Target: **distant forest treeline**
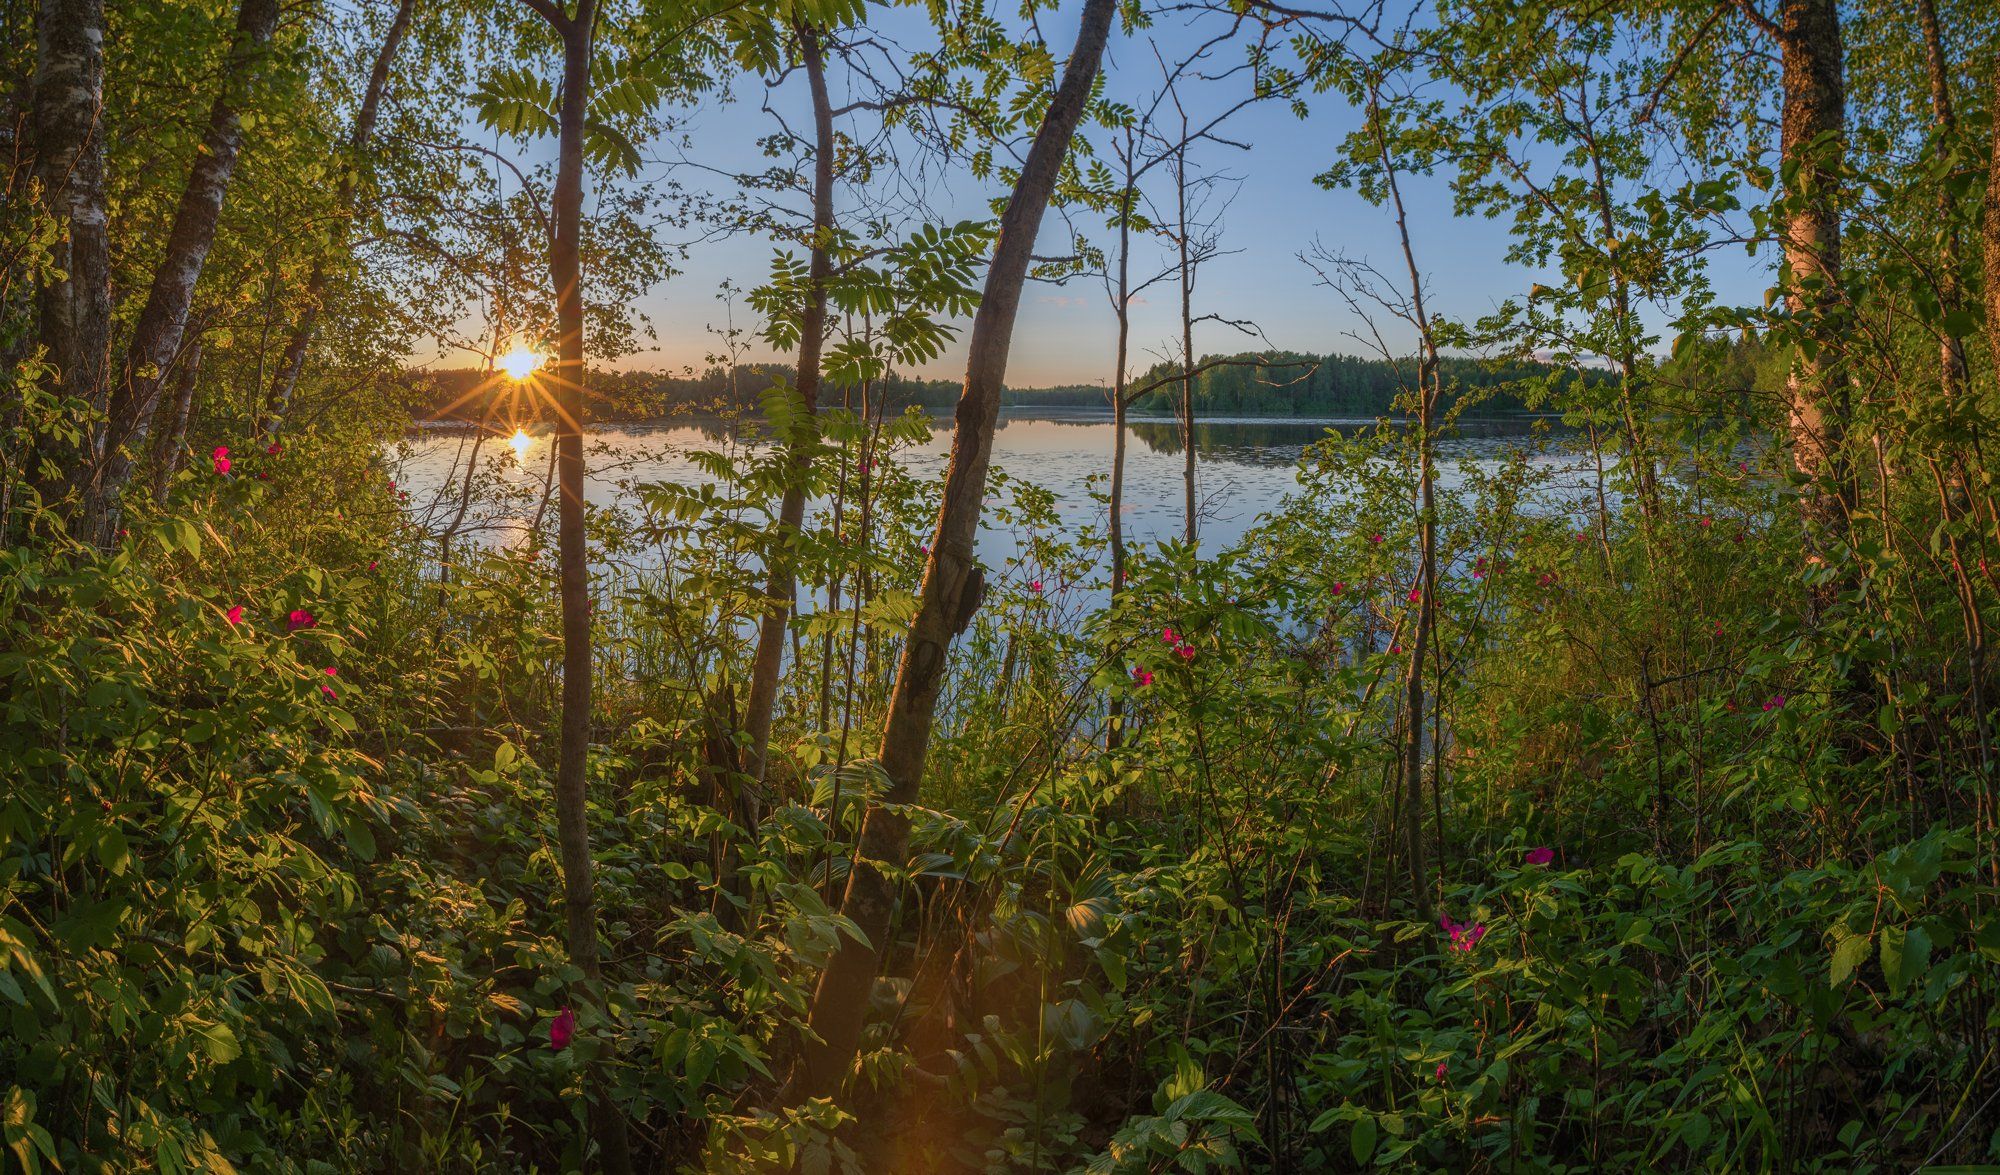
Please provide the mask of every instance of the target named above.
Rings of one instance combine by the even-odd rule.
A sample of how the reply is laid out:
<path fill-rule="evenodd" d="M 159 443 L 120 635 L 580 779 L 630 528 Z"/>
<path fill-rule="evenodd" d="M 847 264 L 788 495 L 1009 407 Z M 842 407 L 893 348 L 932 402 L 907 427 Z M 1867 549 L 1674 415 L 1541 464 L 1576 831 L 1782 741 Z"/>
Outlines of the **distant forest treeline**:
<path fill-rule="evenodd" d="M 1367 417 L 1393 413 L 1395 400 L 1413 376 L 1414 360 L 1396 362 L 1347 356 L 1282 352 L 1202 358 L 1201 365 L 1226 359 L 1229 365 L 1209 367 L 1196 375 L 1195 408 L 1199 415 L 1334 416 Z M 592 372 L 592 414 L 600 420 L 639 421 L 686 414 L 755 409 L 760 395 L 777 380 L 794 378 L 789 364 L 762 363 L 712 368 L 698 374 L 680 375 L 652 371 Z M 482 388 L 492 377 L 471 368 L 418 373 L 417 400 L 433 417 L 517 419 L 541 415 L 504 380 Z M 1558 369 L 1545 363 L 1449 357 L 1442 360 L 1445 385 L 1457 396 L 1477 395 L 1476 414 L 1507 415 L 1530 410 L 1522 396 Z M 892 374 L 869 389 L 891 411 L 911 405 L 946 409 L 955 403 L 961 386 L 955 379 L 921 379 Z M 1110 389 L 1097 385 L 1070 385 L 1044 388 L 1008 388 L 1002 401 L 1005 406 L 1033 408 L 1108 408 Z M 1133 408 L 1140 413 L 1172 413 L 1178 408 L 1179 383 L 1168 382 L 1145 395 Z M 829 387 L 821 402 L 861 406 L 858 389 Z M 1173 366 L 1160 364 L 1132 380 L 1138 389 L 1173 374 Z M 1759 365 L 1755 344 L 1738 344 L 1746 371 Z M 1609 373 L 1589 370 L 1585 379 L 1610 379 Z"/>

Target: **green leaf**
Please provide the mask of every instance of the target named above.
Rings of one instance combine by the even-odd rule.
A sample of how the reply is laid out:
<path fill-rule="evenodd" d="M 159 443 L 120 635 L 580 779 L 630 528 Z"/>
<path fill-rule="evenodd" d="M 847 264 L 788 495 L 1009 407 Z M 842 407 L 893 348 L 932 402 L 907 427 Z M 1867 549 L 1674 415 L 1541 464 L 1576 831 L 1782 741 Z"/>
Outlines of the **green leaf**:
<path fill-rule="evenodd" d="M 204 1027 L 198 1033 L 202 1047 L 209 1057 L 218 1064 L 226 1064 L 241 1056 L 241 1045 L 233 1032 L 227 1025 L 218 1022 Z"/>
<path fill-rule="evenodd" d="M 1898 994 L 1914 979 L 1928 969 L 1932 943 L 1920 927 L 1888 927 L 1882 931 L 1880 944 L 1881 964 L 1892 991 Z"/>
<path fill-rule="evenodd" d="M 1870 947 L 1870 936 L 1849 934 L 1838 942 L 1833 949 L 1829 977 L 1831 985 L 1838 986 L 1847 982 L 1853 971 L 1867 955 Z"/>
<path fill-rule="evenodd" d="M 1364 1116 L 1356 1121 L 1350 1133 L 1350 1152 L 1357 1165 L 1367 1165 L 1373 1154 L 1377 1145 L 1378 1131 L 1377 1124 L 1372 1116 Z"/>

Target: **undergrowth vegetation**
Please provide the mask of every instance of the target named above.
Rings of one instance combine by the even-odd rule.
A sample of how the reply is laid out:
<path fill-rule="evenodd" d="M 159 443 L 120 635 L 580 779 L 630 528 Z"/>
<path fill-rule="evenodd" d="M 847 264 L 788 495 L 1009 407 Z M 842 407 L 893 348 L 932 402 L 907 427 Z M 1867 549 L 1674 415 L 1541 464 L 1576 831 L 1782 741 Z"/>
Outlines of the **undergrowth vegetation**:
<path fill-rule="evenodd" d="M 189 472 L 105 554 L 54 536 L 6 554 L 5 828 L 8 1144 L 29 1161 L 73 1170 L 93 1153 L 163 1170 L 572 1168 L 587 1161 L 586 1065 L 658 1155 L 719 1168 L 1129 1170 L 1382 1164 L 1515 1170 L 1683 1166 L 1893 1169 L 1992 1146 L 1993 1005 L 2000 940 L 1976 715 L 1954 702 L 1955 674 L 1899 680 L 1894 708 L 1857 717 L 1835 663 L 1869 628 L 1810 626 L 1784 601 L 1801 570 L 1778 483 L 1729 453 L 1690 470 L 1658 525 L 1553 511 L 1550 463 L 1473 470 L 1441 523 L 1441 743 L 1431 761 L 1439 923 L 1416 921 L 1394 858 L 1397 643 L 1410 614 L 1407 433 L 1367 430 L 1313 450 L 1299 494 L 1231 551 L 1199 559 L 1179 544 L 1139 553 L 1116 607 L 1103 608 L 1098 535 L 1063 533 L 1043 492 L 998 472 L 992 488 L 1019 549 L 959 646 L 931 765 L 935 799 L 917 811 L 889 966 L 852 1097 L 773 1111 L 818 970 L 850 925 L 836 911 L 855 826 L 880 781 L 868 759 L 919 566 L 910 523 L 932 507 L 875 433 L 858 428 L 820 464 L 830 484 L 870 477 L 866 523 L 810 534 L 818 582 L 843 578 L 846 604 L 806 616 L 782 700 L 781 751 L 753 829 L 731 801 L 729 699 L 744 676 L 765 489 L 752 462 L 701 501 L 664 486 L 598 518 L 600 667 L 589 784 L 608 999 L 551 1048 L 569 974 L 549 769 L 556 651 L 544 548 L 480 549 L 438 582 L 378 460 L 314 437 Z M 1123 746 L 1103 750 L 1104 692 L 1125 697 Z M 853 1130 L 889 1105 L 906 1130 Z"/>

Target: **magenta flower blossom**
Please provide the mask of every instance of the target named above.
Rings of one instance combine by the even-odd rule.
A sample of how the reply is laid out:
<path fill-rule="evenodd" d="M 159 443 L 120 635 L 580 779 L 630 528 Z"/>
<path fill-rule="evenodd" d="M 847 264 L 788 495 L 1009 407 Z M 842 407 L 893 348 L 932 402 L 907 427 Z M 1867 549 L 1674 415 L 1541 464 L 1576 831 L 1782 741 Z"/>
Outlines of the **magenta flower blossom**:
<path fill-rule="evenodd" d="M 1383 537 L 1379 532 L 1370 536 L 1369 541 L 1373 544 L 1379 545 L 1383 541 Z"/>
<path fill-rule="evenodd" d="M 274 456 L 278 455 L 281 451 L 282 446 L 277 442 L 273 442 L 265 448 L 267 455 Z"/>
<path fill-rule="evenodd" d="M 1337 581 L 1332 586 L 1332 594 L 1336 596 L 1341 595 L 1344 591 L 1346 586 L 1344 582 Z"/>
<path fill-rule="evenodd" d="M 233 626 L 237 626 L 241 624 L 244 611 L 243 605 L 237 605 L 230 608 L 225 614 L 227 622 Z"/>
<path fill-rule="evenodd" d="M 225 446 L 217 446 L 212 452 L 212 466 L 217 475 L 226 475 L 230 472 L 232 465 L 228 455 L 230 450 Z"/>
<path fill-rule="evenodd" d="M 330 683 L 322 683 L 321 682 L 320 691 L 330 698 L 338 696 Z M 336 667 L 328 666 L 322 672 L 329 678 L 337 677 L 338 671 Z"/>
<path fill-rule="evenodd" d="M 1487 929 L 1482 922 L 1469 926 L 1454 922 L 1447 913 L 1440 916 L 1440 924 L 1450 937 L 1450 949 L 1469 953 L 1485 935 Z"/>
<path fill-rule="evenodd" d="M 1445 1080 L 1447 1072 L 1447 1067 L 1446 1062 L 1440 1061 L 1437 1065 L 1435 1071 L 1435 1076 L 1436 1080 L 1441 1081 Z"/>
<path fill-rule="evenodd" d="M 1528 864 L 1540 866 L 1547 865 L 1554 859 L 1554 850 L 1549 847 L 1544 846 L 1531 849 L 1524 855 Z"/>
<path fill-rule="evenodd" d="M 575 1017 L 572 1010 L 565 1006 L 551 1021 L 549 1032 L 550 1046 L 553 1051 L 563 1051 L 571 1042 L 575 1033 Z"/>
<path fill-rule="evenodd" d="M 1473 574 L 1473 578 L 1477 580 L 1485 577 L 1488 561 L 1486 557 L 1482 556 L 1477 559 L 1474 566 Z"/>
<path fill-rule="evenodd" d="M 1141 687 L 1149 686 L 1153 683 L 1154 675 L 1148 670 L 1142 667 L 1133 667 L 1132 676 L 1135 684 Z"/>
<path fill-rule="evenodd" d="M 371 572 L 376 571 L 379 565 L 379 561 L 372 559 L 368 565 L 367 570 Z"/>
<path fill-rule="evenodd" d="M 1171 626 L 1163 628 L 1161 636 L 1164 643 L 1178 645 L 1180 642 L 1180 637 Z"/>
<path fill-rule="evenodd" d="M 1411 604 L 1421 602 L 1422 594 L 1420 587 L 1413 587 L 1408 594 L 1408 600 Z"/>
<path fill-rule="evenodd" d="M 1176 645 L 1175 652 L 1184 660 L 1191 660 L 1196 656 L 1196 651 L 1193 646 L 1184 643 Z"/>
<path fill-rule="evenodd" d="M 1767 711 L 1771 711 L 1782 708 L 1785 704 L 1786 700 L 1785 695 L 1781 694 L 1777 694 L 1772 697 L 1763 704 L 1763 710 Z"/>
<path fill-rule="evenodd" d="M 1710 516 L 1704 515 L 1698 521 L 1698 526 L 1704 529 L 1712 528 L 1713 521 Z"/>
<path fill-rule="evenodd" d="M 287 619 L 288 631 L 294 631 L 304 628 L 316 627 L 318 622 L 315 616 L 307 610 L 297 609 L 290 612 Z"/>
<path fill-rule="evenodd" d="M 1043 591 L 1043 582 L 1039 579 L 1030 580 L 1029 589 L 1032 593 L 1040 595 Z"/>
<path fill-rule="evenodd" d="M 1389 651 L 1393 654 L 1401 654 L 1403 650 L 1399 643 L 1392 643 Z"/>

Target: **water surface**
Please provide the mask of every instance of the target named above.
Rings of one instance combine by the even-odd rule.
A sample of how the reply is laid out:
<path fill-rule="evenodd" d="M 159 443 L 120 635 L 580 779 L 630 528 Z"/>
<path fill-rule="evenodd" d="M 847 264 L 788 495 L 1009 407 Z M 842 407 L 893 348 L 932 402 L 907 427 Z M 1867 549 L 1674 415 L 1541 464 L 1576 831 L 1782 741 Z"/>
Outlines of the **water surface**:
<path fill-rule="evenodd" d="M 1199 421 L 1195 429 L 1201 543 L 1209 551 L 1227 546 L 1299 488 L 1297 472 L 1303 450 L 1335 428 L 1345 433 L 1375 423 L 1370 419 L 1222 418 Z M 1066 529 L 1104 528 L 1103 480 L 1110 470 L 1114 431 L 1108 412 L 1002 412 L 992 462 L 1011 476 L 1051 490 Z M 690 419 L 656 424 L 594 426 L 590 434 L 586 499 L 599 506 L 617 505 L 635 483 L 666 482 L 693 485 L 712 479 L 689 457 L 693 450 L 764 444 L 751 426 L 715 419 Z M 1128 540 L 1147 544 L 1181 537 L 1184 510 L 1183 460 L 1179 422 L 1158 417 L 1128 419 L 1124 520 Z M 462 529 L 486 543 L 518 542 L 529 525 L 546 476 L 551 442 L 546 429 L 523 437 L 492 435 L 478 445 L 482 475 L 517 499 L 472 504 Z M 446 426 L 421 430 L 395 456 L 397 476 L 418 519 L 435 529 L 447 525 L 457 512 L 460 482 L 478 430 Z M 1526 420 L 1466 421 L 1458 434 L 1440 442 L 1440 493 L 1452 493 L 1461 481 L 1457 466 L 1468 457 L 1479 467 L 1494 469 L 1511 452 L 1530 445 L 1533 422 Z M 914 475 L 941 474 L 953 435 L 950 416 L 938 416 L 930 439 L 898 457 Z M 979 545 L 982 558 L 996 564 L 1014 551 L 1014 537 L 987 525 Z M 1541 455 L 1532 460 L 1559 468 L 1561 485 L 1580 490 L 1583 470 L 1573 457 Z"/>

